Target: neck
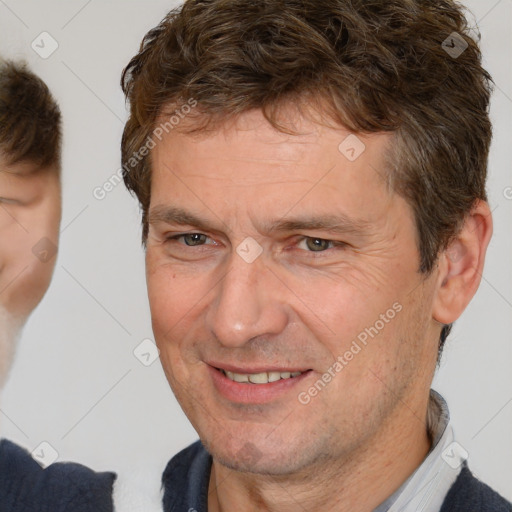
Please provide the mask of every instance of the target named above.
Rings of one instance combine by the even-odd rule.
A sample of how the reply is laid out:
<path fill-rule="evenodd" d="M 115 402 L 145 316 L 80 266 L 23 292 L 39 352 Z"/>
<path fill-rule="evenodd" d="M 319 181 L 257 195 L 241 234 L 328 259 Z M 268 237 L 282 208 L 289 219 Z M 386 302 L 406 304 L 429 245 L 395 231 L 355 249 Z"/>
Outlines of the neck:
<path fill-rule="evenodd" d="M 410 476 L 426 457 L 431 445 L 426 426 L 426 402 L 415 411 L 424 411 L 417 415 L 408 410 L 395 417 L 362 447 L 340 459 L 320 461 L 303 469 L 300 473 L 285 475 L 263 475 L 237 472 L 226 467 L 214 460 L 210 478 L 208 505 L 209 512 L 228 512 L 234 510 L 274 512 L 296 512 L 298 506 L 311 512 L 346 512 L 351 511 L 370 512 L 389 497 Z"/>

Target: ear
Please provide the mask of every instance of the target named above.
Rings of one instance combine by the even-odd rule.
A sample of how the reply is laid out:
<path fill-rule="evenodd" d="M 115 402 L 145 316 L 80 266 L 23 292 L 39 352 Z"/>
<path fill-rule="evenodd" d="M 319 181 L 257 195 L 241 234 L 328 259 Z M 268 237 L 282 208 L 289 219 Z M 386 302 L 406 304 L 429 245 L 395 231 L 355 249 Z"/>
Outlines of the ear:
<path fill-rule="evenodd" d="M 463 227 L 455 238 L 445 250 L 439 256 L 437 288 L 433 306 L 433 318 L 443 324 L 449 324 L 457 320 L 467 306 L 477 290 L 481 280 L 486 252 L 492 233 L 492 217 L 488 204 L 484 201 L 478 200 L 466 218 Z"/>

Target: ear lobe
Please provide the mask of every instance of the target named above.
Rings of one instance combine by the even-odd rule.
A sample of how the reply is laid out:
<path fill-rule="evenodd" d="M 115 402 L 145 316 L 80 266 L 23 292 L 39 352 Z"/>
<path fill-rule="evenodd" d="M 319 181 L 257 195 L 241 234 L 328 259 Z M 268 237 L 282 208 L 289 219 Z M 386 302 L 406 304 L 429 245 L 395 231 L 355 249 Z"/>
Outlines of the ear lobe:
<path fill-rule="evenodd" d="M 433 319 L 443 324 L 453 323 L 462 313 L 467 306 L 477 290 L 481 280 L 486 252 L 492 233 L 492 218 L 488 203 L 478 200 L 466 218 L 461 230 L 446 249 L 440 254 L 438 267 L 439 271 L 437 289 L 433 307 Z"/>

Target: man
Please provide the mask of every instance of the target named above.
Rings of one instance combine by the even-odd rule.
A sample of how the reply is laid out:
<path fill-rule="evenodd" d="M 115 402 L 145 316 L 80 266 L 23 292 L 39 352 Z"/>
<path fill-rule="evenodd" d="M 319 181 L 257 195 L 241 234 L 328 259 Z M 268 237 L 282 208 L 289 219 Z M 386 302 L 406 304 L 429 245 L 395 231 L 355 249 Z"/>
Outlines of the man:
<path fill-rule="evenodd" d="M 484 189 L 491 130 L 488 114 L 491 78 L 482 67 L 478 44 L 469 36 L 461 7 L 452 1 L 240 0 L 188 0 L 149 32 L 123 74 L 122 85 L 132 109 L 121 143 L 125 183 L 141 203 L 146 270 L 154 333 L 167 380 L 201 440 L 171 459 L 163 476 L 165 511 L 410 511 L 511 511 L 512 505 L 472 475 L 465 461 L 467 452 L 455 441 L 445 400 L 430 388 L 437 362 L 452 323 L 461 315 L 478 288 L 493 224 Z"/>
<path fill-rule="evenodd" d="M 23 65 L 8 61 L 0 61 L 0 327 L 0 386 L 5 381 L 22 327 L 45 293 L 50 283 L 55 261 L 61 215 L 61 190 L 60 179 L 61 157 L 61 114 L 45 83 Z M 96 473 L 80 465 L 56 463 L 43 470 L 27 451 L 5 439 L 0 444 L 0 508 L 1 512 L 36 511 L 112 511 L 112 487 L 115 476 L 110 473 Z"/>

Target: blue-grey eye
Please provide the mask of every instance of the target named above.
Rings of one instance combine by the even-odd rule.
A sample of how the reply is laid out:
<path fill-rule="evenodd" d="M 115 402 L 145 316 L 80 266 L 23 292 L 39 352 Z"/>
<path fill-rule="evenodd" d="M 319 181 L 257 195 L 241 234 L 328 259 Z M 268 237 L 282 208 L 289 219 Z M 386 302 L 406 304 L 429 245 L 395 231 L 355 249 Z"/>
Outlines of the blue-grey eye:
<path fill-rule="evenodd" d="M 192 233 L 188 234 L 182 235 L 184 241 L 186 245 L 190 246 L 194 246 L 201 245 L 205 243 L 207 239 L 207 236 L 203 234 L 197 233 Z"/>
<path fill-rule="evenodd" d="M 331 246 L 331 241 L 319 238 L 306 238 L 305 240 L 307 248 L 311 251 L 317 252 L 324 251 L 330 248 Z"/>

